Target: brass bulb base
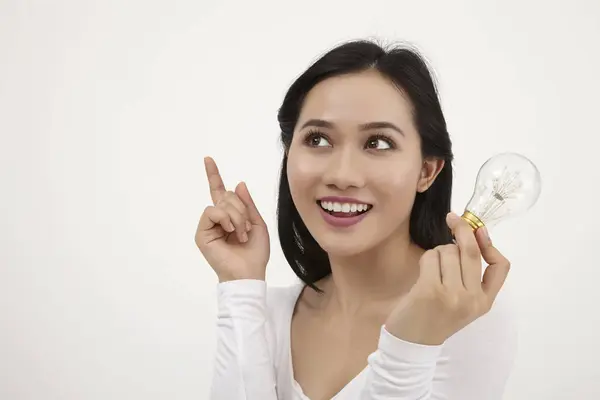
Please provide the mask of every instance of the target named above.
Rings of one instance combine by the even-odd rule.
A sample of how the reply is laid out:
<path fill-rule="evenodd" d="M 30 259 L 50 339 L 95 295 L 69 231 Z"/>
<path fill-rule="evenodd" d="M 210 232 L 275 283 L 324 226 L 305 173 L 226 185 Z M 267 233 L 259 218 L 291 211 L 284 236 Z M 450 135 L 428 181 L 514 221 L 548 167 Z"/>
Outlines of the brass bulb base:
<path fill-rule="evenodd" d="M 461 218 L 464 220 L 468 223 L 474 231 L 475 231 L 480 228 L 485 226 L 485 225 L 481 219 L 474 214 L 467 210 L 466 209 Z"/>

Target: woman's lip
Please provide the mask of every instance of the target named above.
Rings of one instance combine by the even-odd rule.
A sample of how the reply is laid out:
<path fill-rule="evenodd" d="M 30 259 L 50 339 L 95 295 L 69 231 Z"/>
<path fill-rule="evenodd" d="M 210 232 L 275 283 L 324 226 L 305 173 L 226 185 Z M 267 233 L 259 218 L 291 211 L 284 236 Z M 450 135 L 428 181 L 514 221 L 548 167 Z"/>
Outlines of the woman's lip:
<path fill-rule="evenodd" d="M 347 217 L 338 217 L 330 214 L 319 205 L 318 206 L 322 216 L 325 221 L 329 224 L 335 227 L 344 228 L 349 227 L 358 223 L 364 219 L 367 215 L 370 210 L 362 213 L 355 216 Z"/>

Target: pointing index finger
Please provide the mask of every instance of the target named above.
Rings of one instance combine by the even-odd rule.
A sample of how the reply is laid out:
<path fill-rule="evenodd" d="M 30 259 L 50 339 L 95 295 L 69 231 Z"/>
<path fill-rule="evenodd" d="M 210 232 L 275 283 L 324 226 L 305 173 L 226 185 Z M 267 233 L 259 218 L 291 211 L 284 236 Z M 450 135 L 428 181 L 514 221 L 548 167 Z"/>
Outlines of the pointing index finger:
<path fill-rule="evenodd" d="M 209 184 L 210 192 L 213 203 L 216 205 L 226 191 L 225 187 L 217 166 L 214 160 L 210 157 L 205 157 L 204 160 L 205 168 Z"/>

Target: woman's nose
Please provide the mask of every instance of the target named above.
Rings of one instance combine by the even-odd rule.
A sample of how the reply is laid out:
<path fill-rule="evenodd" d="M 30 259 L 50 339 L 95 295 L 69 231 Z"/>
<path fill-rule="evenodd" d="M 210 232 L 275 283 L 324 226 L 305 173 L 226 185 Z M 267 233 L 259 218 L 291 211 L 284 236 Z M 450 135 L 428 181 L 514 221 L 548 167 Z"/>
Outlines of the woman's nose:
<path fill-rule="evenodd" d="M 336 154 L 332 154 L 325 171 L 323 175 L 323 181 L 328 186 L 333 186 L 340 190 L 345 190 L 352 187 L 359 188 L 364 186 L 364 170 L 361 166 L 357 156 L 350 151 L 338 151 Z"/>

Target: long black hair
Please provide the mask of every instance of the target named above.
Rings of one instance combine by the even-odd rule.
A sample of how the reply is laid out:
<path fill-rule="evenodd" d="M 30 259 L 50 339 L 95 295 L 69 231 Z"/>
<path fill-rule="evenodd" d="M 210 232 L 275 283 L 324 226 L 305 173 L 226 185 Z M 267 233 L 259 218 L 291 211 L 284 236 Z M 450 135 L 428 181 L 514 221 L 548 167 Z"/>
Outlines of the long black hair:
<path fill-rule="evenodd" d="M 345 43 L 327 52 L 298 77 L 289 89 L 278 112 L 278 120 L 281 131 L 281 141 L 285 151 L 281 166 L 277 212 L 279 240 L 286 258 L 294 272 L 304 283 L 315 290 L 321 291 L 313 284 L 331 273 L 329 258 L 310 233 L 301 218 L 291 196 L 287 174 L 288 151 L 291 144 L 294 130 L 306 95 L 318 83 L 331 77 L 374 69 L 395 84 L 412 102 L 414 123 L 420 136 L 422 156 L 443 159 L 446 163 L 430 188 L 424 192 L 417 193 L 410 217 L 410 239 L 423 249 L 430 249 L 441 244 L 451 243 L 452 235 L 445 221 L 451 205 L 452 179 L 452 146 L 436 88 L 427 64 L 418 51 L 407 46 L 397 45 L 386 49 L 373 41 L 359 40 Z"/>

